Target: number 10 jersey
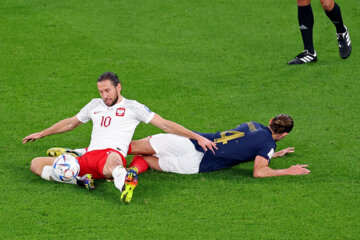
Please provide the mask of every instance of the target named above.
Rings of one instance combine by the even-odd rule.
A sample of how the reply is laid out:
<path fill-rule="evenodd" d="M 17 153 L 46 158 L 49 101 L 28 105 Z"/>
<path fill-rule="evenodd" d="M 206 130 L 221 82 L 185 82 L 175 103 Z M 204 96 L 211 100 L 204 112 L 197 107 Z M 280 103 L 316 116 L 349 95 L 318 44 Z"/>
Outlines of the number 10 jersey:
<path fill-rule="evenodd" d="M 105 104 L 101 98 L 97 98 L 93 99 L 84 107 L 80 111 L 77 115 L 78 120 L 83 123 L 85 123 L 92 119 L 93 124 L 91 140 L 88 150 L 89 151 L 111 148 L 121 152 L 124 157 L 127 155 L 129 145 L 133 136 L 136 127 L 141 121 L 147 123 L 151 121 L 155 114 L 149 110 L 146 106 L 134 100 L 129 100 L 122 97 L 122 101 L 110 107 Z"/>

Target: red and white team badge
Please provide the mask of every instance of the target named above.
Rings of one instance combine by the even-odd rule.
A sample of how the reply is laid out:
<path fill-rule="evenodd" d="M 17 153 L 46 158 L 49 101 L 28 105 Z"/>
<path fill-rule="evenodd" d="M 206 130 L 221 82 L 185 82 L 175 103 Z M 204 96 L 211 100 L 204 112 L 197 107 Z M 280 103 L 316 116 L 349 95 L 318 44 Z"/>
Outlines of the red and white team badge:
<path fill-rule="evenodd" d="M 125 113 L 125 109 L 123 108 L 117 108 L 116 112 L 116 116 L 118 116 L 123 117 Z"/>

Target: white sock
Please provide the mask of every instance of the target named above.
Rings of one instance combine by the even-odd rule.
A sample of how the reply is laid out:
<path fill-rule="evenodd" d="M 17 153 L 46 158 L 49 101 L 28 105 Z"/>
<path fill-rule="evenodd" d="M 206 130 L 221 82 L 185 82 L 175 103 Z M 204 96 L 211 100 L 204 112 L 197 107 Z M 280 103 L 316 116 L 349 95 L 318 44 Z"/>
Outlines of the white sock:
<path fill-rule="evenodd" d="M 65 182 L 61 180 L 54 174 L 52 166 L 44 166 L 41 174 L 41 178 L 48 181 L 55 181 L 59 182 L 64 183 L 76 184 L 76 179 L 73 179 L 69 181 Z"/>
<path fill-rule="evenodd" d="M 75 152 L 80 156 L 84 155 L 87 151 L 87 148 L 82 148 L 78 149 L 74 149 L 73 151 Z"/>
<path fill-rule="evenodd" d="M 52 170 L 52 166 L 44 166 L 41 174 L 41 178 L 45 179 L 43 180 L 51 181 L 50 177 L 53 171 Z"/>
<path fill-rule="evenodd" d="M 112 175 L 114 179 L 114 183 L 116 188 L 120 190 L 121 193 L 125 182 L 125 179 L 127 172 L 125 168 L 121 166 L 116 166 L 118 167 L 115 167 L 112 173 Z"/>

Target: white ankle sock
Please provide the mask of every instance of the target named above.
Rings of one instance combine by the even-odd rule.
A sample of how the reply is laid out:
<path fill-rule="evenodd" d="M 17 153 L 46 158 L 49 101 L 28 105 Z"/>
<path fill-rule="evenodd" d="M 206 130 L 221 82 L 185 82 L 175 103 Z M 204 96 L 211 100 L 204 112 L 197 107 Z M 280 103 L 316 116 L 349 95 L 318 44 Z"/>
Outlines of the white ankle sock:
<path fill-rule="evenodd" d="M 55 181 L 59 182 L 64 183 L 76 184 L 76 179 L 73 179 L 70 181 L 65 182 L 61 180 L 57 177 L 56 176 L 53 171 L 52 166 L 44 166 L 41 174 L 41 178 L 48 181 Z"/>
<path fill-rule="evenodd" d="M 87 148 L 83 148 L 79 149 L 74 149 L 73 151 L 75 152 L 80 156 L 84 155 L 87 151 Z"/>
<path fill-rule="evenodd" d="M 41 174 L 41 178 L 45 179 L 43 180 L 51 181 L 51 178 L 50 177 L 52 173 L 52 166 L 44 166 Z"/>
<path fill-rule="evenodd" d="M 114 183 L 116 188 L 120 190 L 121 193 L 125 182 L 125 179 L 127 172 L 125 168 L 121 166 L 117 166 L 117 168 L 116 166 L 112 172 L 112 175 L 114 179 Z"/>

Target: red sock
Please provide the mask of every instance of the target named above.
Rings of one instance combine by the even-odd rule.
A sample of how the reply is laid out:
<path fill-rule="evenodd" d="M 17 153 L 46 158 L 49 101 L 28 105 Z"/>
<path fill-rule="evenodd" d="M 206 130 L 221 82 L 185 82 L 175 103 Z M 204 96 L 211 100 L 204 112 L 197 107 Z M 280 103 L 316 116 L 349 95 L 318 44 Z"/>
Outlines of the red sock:
<path fill-rule="evenodd" d="M 145 172 L 148 168 L 148 164 L 142 156 L 137 155 L 136 157 L 135 155 L 130 164 L 130 167 L 136 167 L 138 169 L 138 173 L 140 173 Z"/>

